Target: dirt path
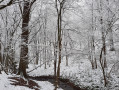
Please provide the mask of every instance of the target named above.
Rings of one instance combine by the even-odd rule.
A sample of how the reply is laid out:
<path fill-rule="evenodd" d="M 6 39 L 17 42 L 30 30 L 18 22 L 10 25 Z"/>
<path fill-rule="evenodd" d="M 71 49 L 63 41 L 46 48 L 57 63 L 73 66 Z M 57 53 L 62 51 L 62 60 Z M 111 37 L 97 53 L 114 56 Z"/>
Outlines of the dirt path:
<path fill-rule="evenodd" d="M 59 88 L 62 88 L 64 90 L 85 90 L 87 89 L 82 89 L 79 87 L 75 85 L 73 85 L 75 84 L 69 81 L 71 80 L 65 79 L 60 78 L 59 81 Z M 38 77 L 29 77 L 29 78 L 40 81 L 48 81 L 53 84 L 55 83 L 55 80 L 53 76 L 40 76 Z"/>

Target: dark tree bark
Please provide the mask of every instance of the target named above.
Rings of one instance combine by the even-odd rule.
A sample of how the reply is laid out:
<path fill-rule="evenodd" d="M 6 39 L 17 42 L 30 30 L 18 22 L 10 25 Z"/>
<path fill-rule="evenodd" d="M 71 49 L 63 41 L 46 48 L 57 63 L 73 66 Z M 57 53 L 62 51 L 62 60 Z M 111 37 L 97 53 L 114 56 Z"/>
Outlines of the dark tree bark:
<path fill-rule="evenodd" d="M 1 48 L 1 39 L 0 40 L 0 63 L 2 64 L 3 63 L 2 60 Z M 1 38 L 1 34 L 0 37 Z"/>
<path fill-rule="evenodd" d="M 57 86 L 59 82 L 59 80 L 58 80 L 60 76 L 60 71 L 61 57 L 62 43 L 62 16 L 63 12 L 64 4 L 66 1 L 67 0 L 63 0 L 60 2 L 59 0 L 55 0 L 56 7 L 57 13 L 57 22 L 58 36 L 58 57 L 59 61 L 58 62 L 57 73 L 55 86 L 55 90 L 57 89 Z M 59 2 L 59 7 L 58 5 Z"/>
<path fill-rule="evenodd" d="M 26 79 L 27 77 L 26 69 L 28 66 L 28 43 L 29 31 L 28 27 L 30 19 L 30 11 L 33 4 L 36 0 L 32 0 L 32 2 L 31 2 L 28 0 L 26 1 L 24 1 L 24 3 L 22 15 L 22 27 L 21 42 L 21 50 L 20 57 L 19 70 L 18 74 L 23 75 Z"/>
<path fill-rule="evenodd" d="M 25 77 L 27 77 L 26 70 L 28 62 L 28 44 L 27 46 L 28 42 L 28 38 L 29 32 L 28 28 L 30 13 L 30 9 L 29 5 L 30 7 L 30 3 L 31 2 L 27 1 L 25 2 L 24 3 L 23 12 L 22 19 L 23 19 L 22 23 L 22 27 L 21 42 L 21 50 L 20 57 L 19 70 L 19 74 L 21 74 Z"/>
<path fill-rule="evenodd" d="M 103 62 L 102 58 L 103 60 L 102 55 L 104 47 L 102 47 L 100 55 L 100 59 L 99 59 L 102 71 L 104 80 L 104 86 L 106 87 L 108 83 L 107 82 L 106 74 L 105 70 L 105 66 L 104 66 Z"/>
<path fill-rule="evenodd" d="M 0 64 L 2 64 L 3 63 L 2 58 L 1 47 L 1 39 L 0 42 Z M 0 74 L 2 70 L 2 66 L 0 65 Z M 1 36 L 0 35 L 0 37 L 1 37 Z"/>
<path fill-rule="evenodd" d="M 67 50 L 67 42 L 64 42 L 64 46 L 66 55 L 66 66 L 68 66 L 68 56 L 67 53 L 68 55 Z"/>
<path fill-rule="evenodd" d="M 8 6 L 12 5 L 14 3 L 12 2 L 16 0 L 11 0 L 5 5 L 0 5 L 0 10 L 6 8 Z M 3 1 L 0 1 L 1 4 L 4 0 L 1 0 Z"/>
<path fill-rule="evenodd" d="M 57 47 L 57 45 L 58 44 L 54 43 L 54 75 L 56 78 L 56 72 L 57 60 L 57 49 L 56 51 Z"/>
<path fill-rule="evenodd" d="M 106 69 L 104 68 L 107 68 L 106 53 L 106 44 L 105 40 L 106 42 L 105 31 L 103 24 L 104 24 L 102 14 L 102 0 L 100 0 L 100 22 L 101 28 L 102 32 L 101 30 L 102 34 L 102 46 L 100 56 L 100 60 L 99 58 L 100 62 L 100 63 L 103 75 L 104 81 L 104 86 L 107 86 L 107 82 L 106 73 Z"/>

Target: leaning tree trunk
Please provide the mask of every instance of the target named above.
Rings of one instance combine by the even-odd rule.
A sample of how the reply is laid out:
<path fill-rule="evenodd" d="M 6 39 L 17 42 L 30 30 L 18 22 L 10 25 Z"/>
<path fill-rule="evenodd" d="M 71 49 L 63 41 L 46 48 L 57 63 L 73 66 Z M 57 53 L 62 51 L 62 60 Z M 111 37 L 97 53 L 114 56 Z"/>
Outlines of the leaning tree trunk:
<path fill-rule="evenodd" d="M 102 11 L 102 1 L 104 0 L 100 0 L 100 23 L 101 27 L 102 39 L 102 46 L 101 50 L 100 59 L 99 58 L 100 62 L 102 71 L 104 80 L 104 86 L 107 86 L 107 82 L 106 73 L 106 69 L 104 68 L 107 68 L 106 53 L 106 44 L 105 40 L 106 42 L 105 31 L 104 27 L 103 23 L 104 25 L 102 14 L 103 14 Z"/>

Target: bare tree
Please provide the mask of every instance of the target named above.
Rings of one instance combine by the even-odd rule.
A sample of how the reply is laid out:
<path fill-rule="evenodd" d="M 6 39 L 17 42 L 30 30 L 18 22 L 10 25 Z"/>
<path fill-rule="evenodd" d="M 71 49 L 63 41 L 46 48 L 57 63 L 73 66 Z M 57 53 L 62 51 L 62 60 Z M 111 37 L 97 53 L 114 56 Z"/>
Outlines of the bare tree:
<path fill-rule="evenodd" d="M 22 75 L 26 78 L 27 77 L 26 70 L 26 69 L 28 65 L 28 44 L 29 30 L 28 28 L 30 19 L 30 13 L 31 7 L 36 0 L 31 1 L 33 2 L 28 1 L 24 1 L 23 11 L 22 14 L 22 27 L 21 42 L 21 51 L 20 58 L 19 69 L 19 73 L 18 74 Z"/>
<path fill-rule="evenodd" d="M 55 0 L 55 2 L 57 13 L 57 22 L 58 36 L 57 34 L 58 38 L 58 66 L 57 71 L 56 84 L 56 88 L 54 89 L 57 89 L 58 81 L 59 76 L 60 78 L 60 68 L 61 60 L 61 56 L 62 42 L 62 17 L 63 13 L 64 5 L 66 1 L 67 0 Z"/>

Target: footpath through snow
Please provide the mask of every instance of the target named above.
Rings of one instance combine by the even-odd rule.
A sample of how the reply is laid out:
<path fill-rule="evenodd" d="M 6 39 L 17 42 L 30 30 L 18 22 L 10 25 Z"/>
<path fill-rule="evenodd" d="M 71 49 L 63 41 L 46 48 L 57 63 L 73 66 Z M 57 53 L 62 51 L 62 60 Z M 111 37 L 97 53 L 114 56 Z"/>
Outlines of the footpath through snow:
<path fill-rule="evenodd" d="M 18 86 L 12 85 L 10 84 L 14 82 L 10 82 L 12 81 L 8 78 L 10 77 L 19 77 L 15 75 L 8 75 L 3 72 L 2 73 L 1 75 L 0 73 L 0 90 L 35 90 L 24 86 L 20 86 L 16 85 Z M 53 86 L 54 85 L 47 81 L 37 81 L 33 80 L 37 83 L 38 83 L 39 87 L 39 90 L 54 90 L 55 87 Z M 58 90 L 64 90 L 59 88 L 58 88 Z"/>
<path fill-rule="evenodd" d="M 81 60 L 77 60 L 73 61 L 69 60 L 69 66 L 66 66 L 66 63 L 64 62 L 61 63 L 61 76 L 66 79 L 70 79 L 74 84 L 79 86 L 81 88 L 85 88 L 89 90 L 119 90 L 119 75 L 115 75 L 114 73 L 110 73 L 110 76 L 108 80 L 109 81 L 109 85 L 106 87 L 104 87 L 103 80 L 104 82 L 102 72 L 100 66 L 98 66 L 98 69 L 94 70 L 92 70 L 90 62 L 88 59 L 79 59 Z M 29 73 L 29 75 L 34 77 L 45 76 L 49 76 L 49 75 L 53 76 L 54 74 L 54 69 L 53 64 L 51 67 L 47 66 L 47 69 L 44 69 L 44 66 L 40 67 Z M 30 66 L 29 64 L 29 68 L 28 71 L 32 70 L 34 68 L 38 66 L 36 65 L 31 64 Z M 107 74 L 110 70 L 111 66 L 110 64 L 107 72 Z"/>

